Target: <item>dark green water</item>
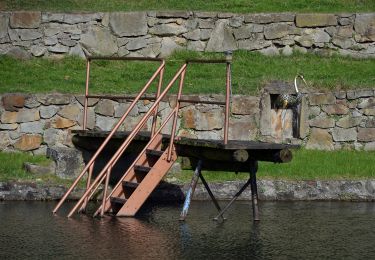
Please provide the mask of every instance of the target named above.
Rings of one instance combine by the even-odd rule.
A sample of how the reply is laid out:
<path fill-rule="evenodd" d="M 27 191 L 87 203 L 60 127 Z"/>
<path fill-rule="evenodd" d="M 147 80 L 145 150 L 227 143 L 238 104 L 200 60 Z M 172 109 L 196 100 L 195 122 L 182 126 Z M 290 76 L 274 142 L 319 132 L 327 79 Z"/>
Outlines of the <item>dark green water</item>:
<path fill-rule="evenodd" d="M 261 222 L 254 226 L 250 214 L 250 206 L 248 202 L 236 202 L 227 215 L 227 222 L 218 223 L 211 220 L 216 211 L 210 202 L 193 202 L 186 223 L 178 222 L 180 206 L 157 206 L 142 211 L 138 218 L 115 218 L 93 219 L 84 215 L 70 219 L 62 216 L 69 208 L 64 208 L 57 217 L 52 215 L 51 211 L 55 203 L 45 202 L 0 202 L 0 259 L 375 259 L 375 203 L 302 202 L 264 202 L 260 204 Z"/>

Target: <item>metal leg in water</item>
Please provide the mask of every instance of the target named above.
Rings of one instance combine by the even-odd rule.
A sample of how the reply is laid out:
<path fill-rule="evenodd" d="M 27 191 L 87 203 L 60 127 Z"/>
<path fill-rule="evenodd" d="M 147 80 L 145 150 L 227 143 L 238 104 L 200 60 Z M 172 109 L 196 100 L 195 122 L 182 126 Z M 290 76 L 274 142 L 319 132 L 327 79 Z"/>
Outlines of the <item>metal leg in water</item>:
<path fill-rule="evenodd" d="M 230 202 L 226 205 L 224 209 L 220 211 L 218 215 L 214 218 L 214 220 L 218 220 L 218 218 L 222 216 L 224 213 L 233 203 L 242 193 L 250 184 L 250 180 L 252 179 L 249 179 L 245 184 L 235 195 Z"/>
<path fill-rule="evenodd" d="M 258 196 L 257 187 L 256 174 L 258 167 L 258 163 L 259 162 L 255 161 L 254 162 L 250 168 L 250 174 L 251 192 L 252 201 L 253 219 L 254 221 L 258 221 L 260 220 L 259 216 L 258 203 Z"/>
<path fill-rule="evenodd" d="M 211 190 L 210 189 L 208 184 L 201 173 L 200 172 L 199 176 L 202 181 L 203 184 L 209 195 L 215 206 L 219 212 L 222 210 L 216 199 L 213 194 Z M 222 220 L 224 220 L 226 219 L 222 216 L 221 215 Z"/>
<path fill-rule="evenodd" d="M 187 215 L 191 201 L 193 195 L 198 181 L 199 177 L 201 173 L 202 166 L 202 162 L 203 161 L 199 160 L 194 173 L 191 183 L 184 202 L 183 209 L 180 216 L 180 221 L 184 221 Z"/>

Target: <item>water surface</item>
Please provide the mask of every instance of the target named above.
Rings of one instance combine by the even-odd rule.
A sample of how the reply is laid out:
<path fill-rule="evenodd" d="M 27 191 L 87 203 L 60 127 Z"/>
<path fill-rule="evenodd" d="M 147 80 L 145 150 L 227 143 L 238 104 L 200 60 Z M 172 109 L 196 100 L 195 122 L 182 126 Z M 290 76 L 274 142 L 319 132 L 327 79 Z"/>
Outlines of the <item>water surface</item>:
<path fill-rule="evenodd" d="M 56 204 L 53 202 L 0 202 L 0 259 L 171 259 L 375 259 L 375 203 L 313 202 L 260 202 L 261 221 L 257 224 L 252 223 L 250 202 L 236 202 L 227 214 L 226 222 L 213 222 L 212 218 L 216 212 L 211 202 L 201 202 L 193 201 L 187 220 L 183 223 L 178 221 L 181 206 L 157 206 L 144 208 L 137 218 L 112 218 L 94 219 L 84 215 L 68 219 L 64 215 L 72 204 L 68 204 L 60 211 L 58 216 L 52 216 L 51 211 Z"/>

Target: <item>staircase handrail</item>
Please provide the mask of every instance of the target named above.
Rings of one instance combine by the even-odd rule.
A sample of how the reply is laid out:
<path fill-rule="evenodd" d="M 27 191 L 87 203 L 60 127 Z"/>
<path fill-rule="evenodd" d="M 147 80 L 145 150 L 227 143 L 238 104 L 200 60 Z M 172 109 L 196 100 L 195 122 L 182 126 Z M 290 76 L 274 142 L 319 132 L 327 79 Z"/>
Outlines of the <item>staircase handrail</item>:
<path fill-rule="evenodd" d="M 178 97 L 181 96 L 183 80 L 187 65 L 185 62 L 181 67 L 156 100 L 147 113 L 143 116 L 141 120 L 135 127 L 115 153 L 93 182 L 90 186 L 85 192 L 69 213 L 67 217 L 71 217 L 74 213 L 83 203 L 90 193 L 93 194 L 98 187 L 99 187 L 98 183 L 101 183 L 104 179 L 107 173 L 108 169 L 114 165 L 121 156 L 130 143 L 139 132 L 147 121 L 151 114 L 154 113 L 155 108 L 159 105 L 160 102 L 165 96 L 179 77 L 181 74 L 181 77 L 179 89 L 179 93 Z M 173 124 L 175 128 L 177 117 L 176 116 Z M 89 168 L 86 166 L 85 171 Z M 168 153 L 169 154 L 171 153 L 171 149 Z M 178 104 L 176 108 L 178 111 Z"/>
<path fill-rule="evenodd" d="M 78 183 L 89 169 L 94 162 L 115 133 L 124 121 L 130 112 L 134 107 L 143 94 L 147 91 L 151 84 L 160 73 L 162 77 L 165 66 L 165 61 L 161 59 L 161 63 L 160 65 L 145 85 L 140 92 L 134 99 L 124 114 L 106 138 L 90 160 L 67 191 L 63 196 L 55 207 L 52 212 L 56 213 L 61 206 L 73 190 L 77 185 Z M 89 73 L 89 63 L 92 58 L 100 59 L 95 57 L 88 57 L 87 61 L 88 65 L 88 75 Z M 86 88 L 86 97 L 88 94 L 88 77 L 87 75 Z M 143 59 L 134 59 L 136 58 L 128 59 L 126 60 L 145 60 Z M 87 98 L 85 98 L 85 106 L 87 110 Z"/>

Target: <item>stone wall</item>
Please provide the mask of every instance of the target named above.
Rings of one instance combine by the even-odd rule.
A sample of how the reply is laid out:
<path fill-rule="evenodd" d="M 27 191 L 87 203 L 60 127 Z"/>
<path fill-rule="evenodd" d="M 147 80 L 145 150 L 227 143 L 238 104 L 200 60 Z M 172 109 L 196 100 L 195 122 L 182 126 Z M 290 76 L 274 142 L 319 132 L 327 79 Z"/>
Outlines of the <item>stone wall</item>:
<path fill-rule="evenodd" d="M 354 201 L 375 201 L 375 180 L 341 180 L 337 181 L 333 180 L 323 181 L 296 181 L 274 180 L 258 180 L 258 185 L 259 199 L 266 201 L 284 200 L 311 201 L 317 200 Z M 27 182 L 0 182 L 0 200 L 57 200 L 61 198 L 68 188 L 61 185 L 50 185 Z M 151 199 L 160 202 L 182 202 L 186 193 L 189 188 L 189 184 L 181 185 L 165 185 L 161 184 L 152 194 Z M 222 183 L 210 183 L 210 187 L 216 198 L 220 200 L 230 200 L 236 192 L 244 185 L 244 181 L 230 181 Z M 193 198 L 195 200 L 210 200 L 210 197 L 202 184 L 197 184 Z M 69 199 L 78 200 L 84 191 L 83 189 L 75 189 L 73 193 L 69 196 Z M 239 197 L 240 200 L 251 200 L 251 192 L 249 187 Z"/>
<path fill-rule="evenodd" d="M 64 13 L 34 12 L 0 12 L 0 54 L 10 54 L 20 58 L 58 56 L 69 54 L 83 56 L 83 49 L 94 55 L 123 56 L 165 57 L 175 50 L 184 49 L 199 51 L 219 52 L 240 49 L 260 52 L 269 55 L 289 55 L 295 52 L 314 52 L 324 54 L 335 53 L 357 57 L 375 57 L 375 13 L 363 14 L 348 13 L 344 14 L 302 14 L 284 13 L 262 14 L 239 14 L 208 12 L 152 12 L 110 13 Z"/>
<path fill-rule="evenodd" d="M 302 101 L 300 135 L 298 139 L 291 136 L 290 124 L 286 123 L 280 126 L 278 119 L 280 110 L 271 109 L 269 93 L 265 92 L 260 96 L 248 96 L 234 95 L 232 99 L 229 138 L 240 140 L 255 140 L 277 142 L 289 142 L 305 145 L 309 149 L 335 150 L 340 149 L 375 150 L 375 96 L 374 89 L 341 91 L 322 93 L 306 93 Z M 73 148 L 71 129 L 82 129 L 83 100 L 82 96 L 59 94 L 5 94 L 0 97 L 0 150 L 9 151 L 14 150 L 29 151 L 35 154 L 46 154 L 47 147 Z M 191 138 L 212 139 L 223 139 L 224 106 L 216 105 L 182 103 L 179 114 L 178 127 L 178 135 Z M 106 99 L 89 99 L 87 129 L 111 130 L 130 104 L 130 101 L 122 100 L 117 101 Z M 120 130 L 131 130 L 152 105 L 152 101 L 144 100 L 137 103 Z M 162 101 L 159 108 L 158 119 L 159 124 L 166 118 L 175 105 L 175 96 L 171 95 Z M 224 101 L 224 95 L 191 95 L 187 98 L 197 101 L 201 100 Z M 287 121 L 291 112 L 287 109 L 281 113 L 286 112 L 283 121 Z M 151 125 L 150 119 L 144 129 L 150 129 Z M 166 126 L 165 133 L 169 133 L 170 124 Z"/>

